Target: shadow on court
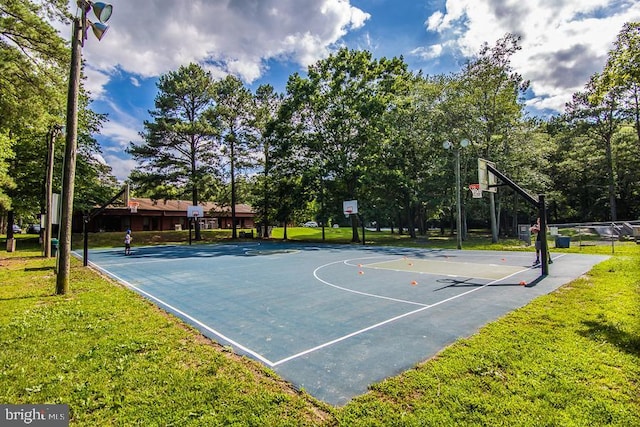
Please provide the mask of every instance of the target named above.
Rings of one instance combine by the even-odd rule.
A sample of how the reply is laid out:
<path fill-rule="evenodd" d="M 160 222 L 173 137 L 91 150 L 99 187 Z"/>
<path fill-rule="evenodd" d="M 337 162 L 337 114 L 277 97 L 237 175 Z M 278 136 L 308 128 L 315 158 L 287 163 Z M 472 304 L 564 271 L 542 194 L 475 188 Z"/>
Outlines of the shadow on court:
<path fill-rule="evenodd" d="M 301 244 L 269 242 L 241 242 L 237 244 L 147 247 L 134 248 L 134 255 L 125 257 L 122 250 L 91 250 L 89 257 L 94 266 L 197 328 L 205 335 L 272 368 L 295 386 L 330 404 L 340 405 L 365 392 L 370 384 L 409 369 L 460 338 L 471 335 L 484 325 L 582 275 L 607 257 L 556 253 L 549 276 L 540 278 L 540 269 L 531 268 L 532 254 L 523 252 L 466 251 L 339 245 Z"/>

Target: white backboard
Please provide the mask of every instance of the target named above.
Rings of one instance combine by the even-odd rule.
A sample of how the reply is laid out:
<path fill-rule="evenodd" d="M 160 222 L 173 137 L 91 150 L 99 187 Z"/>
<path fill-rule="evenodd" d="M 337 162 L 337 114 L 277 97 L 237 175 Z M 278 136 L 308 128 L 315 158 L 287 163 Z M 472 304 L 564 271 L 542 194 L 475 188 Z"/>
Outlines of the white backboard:
<path fill-rule="evenodd" d="M 487 165 L 491 165 L 495 169 L 495 163 L 484 159 L 478 158 L 478 177 L 481 191 L 497 193 L 497 183 L 496 176 L 492 173 L 487 170 Z"/>
<path fill-rule="evenodd" d="M 192 218 L 196 217 L 201 218 L 204 216 L 203 207 L 201 206 L 188 206 L 187 209 L 187 217 Z"/>
<path fill-rule="evenodd" d="M 351 200 L 349 201 L 344 201 L 343 204 L 343 211 L 345 215 L 357 214 L 358 212 L 358 204 L 357 200 Z"/>

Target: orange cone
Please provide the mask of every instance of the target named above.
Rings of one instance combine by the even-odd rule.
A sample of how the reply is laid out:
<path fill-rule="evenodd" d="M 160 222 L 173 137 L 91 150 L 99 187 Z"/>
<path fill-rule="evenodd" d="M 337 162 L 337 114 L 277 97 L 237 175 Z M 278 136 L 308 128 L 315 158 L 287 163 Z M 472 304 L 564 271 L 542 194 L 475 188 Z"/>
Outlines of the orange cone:
<path fill-rule="evenodd" d="M 362 275 L 365 273 L 363 271 L 359 271 L 358 275 L 359 274 Z"/>
<path fill-rule="evenodd" d="M 520 285 L 522 286 L 526 286 L 527 285 L 526 281 L 522 280 L 524 281 L 520 281 Z"/>
<path fill-rule="evenodd" d="M 412 287 L 413 286 L 416 286 L 418 284 L 417 281 L 416 282 L 415 280 L 411 282 Z"/>

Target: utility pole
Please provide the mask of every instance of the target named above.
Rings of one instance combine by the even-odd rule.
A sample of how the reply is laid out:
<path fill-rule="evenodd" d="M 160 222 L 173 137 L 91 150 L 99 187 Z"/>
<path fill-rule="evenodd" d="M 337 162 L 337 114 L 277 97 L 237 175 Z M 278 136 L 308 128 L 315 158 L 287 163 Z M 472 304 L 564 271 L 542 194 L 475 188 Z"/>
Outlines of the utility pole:
<path fill-rule="evenodd" d="M 99 2 L 93 3 L 87 0 L 78 0 L 77 3 L 82 15 L 73 19 L 72 46 L 66 117 L 66 126 L 65 157 L 63 173 L 62 204 L 60 226 L 59 251 L 56 285 L 56 294 L 67 294 L 69 286 L 74 190 L 77 148 L 78 100 L 80 85 L 82 50 L 88 26 L 92 28 L 95 36 L 100 40 L 108 28 L 104 23 L 110 18 L 113 6 Z M 100 22 L 90 22 L 87 18 L 87 14 L 92 8 Z"/>
<path fill-rule="evenodd" d="M 52 222 L 53 209 L 52 194 L 52 189 L 54 165 L 55 140 L 62 130 L 62 126 L 58 125 L 54 125 L 50 130 L 48 136 L 46 181 L 45 188 L 45 220 L 43 234 L 44 255 L 47 259 L 51 257 Z"/>
<path fill-rule="evenodd" d="M 73 33 L 69 84 L 67 101 L 65 155 L 63 175 L 62 204 L 62 213 L 60 223 L 58 270 L 56 285 L 56 294 L 67 294 L 69 285 L 72 229 L 73 210 L 74 188 L 77 148 L 77 127 L 78 119 L 77 114 L 81 64 L 81 52 L 83 40 L 83 23 L 80 22 L 80 18 L 76 17 L 73 21 Z M 83 12 L 83 20 L 86 19 Z"/>

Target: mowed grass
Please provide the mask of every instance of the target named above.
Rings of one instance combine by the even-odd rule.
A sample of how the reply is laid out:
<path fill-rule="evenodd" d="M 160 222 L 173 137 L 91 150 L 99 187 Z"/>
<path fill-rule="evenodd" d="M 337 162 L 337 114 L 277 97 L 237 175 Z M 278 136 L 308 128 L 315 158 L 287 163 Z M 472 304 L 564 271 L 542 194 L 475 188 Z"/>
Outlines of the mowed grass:
<path fill-rule="evenodd" d="M 640 244 L 618 244 L 614 255 L 584 276 L 481 329 L 476 335 L 459 341 L 408 372 L 372 385 L 369 392 L 336 409 L 292 388 L 269 369 L 216 344 L 132 292 L 73 261 L 70 294 L 56 297 L 53 261 L 40 258 L 37 243 L 22 237 L 15 253 L 0 252 L 0 403 L 69 403 L 73 425 L 192 425 L 285 426 L 289 425 L 392 426 L 506 425 L 535 426 L 640 425 Z M 455 247 L 455 240 L 437 236 L 413 242 L 405 236 L 367 233 L 367 243 Z M 464 242 L 465 249 L 480 248 L 530 250 L 513 241 L 491 244 L 481 235 Z M 288 229 L 289 239 L 320 241 L 319 229 Z M 332 229 L 324 238 L 329 242 L 350 240 L 350 229 Z M 102 235 L 96 246 L 120 246 L 121 235 Z M 593 246 L 562 251 L 611 254 L 611 247 Z M 135 233 L 137 245 L 154 238 L 139 233 Z M 162 234 L 163 243 L 172 237 Z"/>

